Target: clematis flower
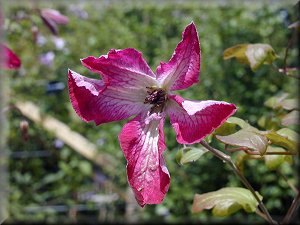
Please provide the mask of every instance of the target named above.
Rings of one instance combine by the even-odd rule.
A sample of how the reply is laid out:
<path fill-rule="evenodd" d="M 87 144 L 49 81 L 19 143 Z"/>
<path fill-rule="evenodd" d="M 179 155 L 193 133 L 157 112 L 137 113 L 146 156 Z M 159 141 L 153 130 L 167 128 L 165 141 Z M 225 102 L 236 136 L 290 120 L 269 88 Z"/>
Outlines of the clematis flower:
<path fill-rule="evenodd" d="M 19 69 L 21 65 L 21 61 L 17 55 L 9 48 L 4 44 L 0 44 L 0 51 L 1 57 L 0 68 L 9 69 Z"/>
<path fill-rule="evenodd" d="M 186 100 L 172 92 L 184 89 L 198 82 L 200 67 L 200 47 L 196 28 L 193 22 L 184 29 L 181 42 L 177 46 L 169 62 L 160 64 L 154 73 L 144 60 L 141 53 L 131 48 L 120 50 L 110 50 L 107 55 L 96 57 L 90 56 L 81 60 L 82 64 L 91 71 L 101 75 L 101 80 L 87 78 L 69 69 L 68 74 L 69 96 L 74 109 L 79 116 L 86 122 L 93 121 L 98 125 L 109 122 L 121 120 L 134 116 L 123 128 L 119 136 L 120 145 L 127 161 L 127 174 L 129 183 L 133 190 L 137 201 L 142 207 L 146 204 L 160 204 L 168 190 L 170 182 L 170 176 L 164 161 L 163 153 L 166 148 L 163 129 L 165 119 L 168 114 L 179 144 L 193 144 L 199 142 L 211 133 L 236 111 L 235 105 L 226 102 L 209 100 L 205 101 L 196 101 Z"/>

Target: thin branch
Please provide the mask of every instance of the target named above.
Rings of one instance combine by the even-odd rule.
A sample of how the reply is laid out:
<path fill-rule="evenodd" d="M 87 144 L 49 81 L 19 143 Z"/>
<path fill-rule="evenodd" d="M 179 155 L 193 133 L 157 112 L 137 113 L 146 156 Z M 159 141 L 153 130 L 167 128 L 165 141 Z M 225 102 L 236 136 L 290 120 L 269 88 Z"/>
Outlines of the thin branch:
<path fill-rule="evenodd" d="M 267 220 L 270 224 L 278 224 L 277 222 L 273 220 L 267 209 L 263 203 L 260 199 L 251 185 L 248 181 L 240 171 L 232 160 L 230 156 L 214 148 L 209 145 L 203 140 L 199 143 L 206 148 L 211 152 L 217 157 L 223 161 L 229 164 L 235 173 L 240 179 L 245 186 L 246 187 L 249 189 L 257 201 L 259 205 L 260 208 L 265 215 Z"/>
<path fill-rule="evenodd" d="M 296 155 L 296 153 L 288 152 L 284 152 L 286 151 L 282 152 L 267 152 L 263 155 Z"/>
<path fill-rule="evenodd" d="M 289 40 L 287 46 L 285 50 L 284 61 L 283 59 L 284 67 L 284 73 L 286 73 L 287 64 L 287 60 L 288 52 L 292 45 L 294 37 L 294 35 L 292 35 L 292 36 Z"/>
<path fill-rule="evenodd" d="M 240 147 L 230 148 L 226 148 L 225 146 L 225 150 L 232 153 L 233 152 L 242 151 L 246 151 L 250 149 L 246 147 Z"/>
<path fill-rule="evenodd" d="M 289 77 L 296 78 L 296 79 L 300 79 L 300 75 L 299 73 L 295 73 L 299 71 L 299 67 L 283 68 L 279 68 L 275 67 L 277 68 L 276 71 L 285 75 Z M 273 66 L 275 65 L 273 64 L 272 64 Z"/>
<path fill-rule="evenodd" d="M 268 221 L 268 219 L 265 214 L 258 209 L 255 211 L 255 213 L 264 219 Z M 275 225 L 277 222 L 278 221 L 272 220 Z"/>
<path fill-rule="evenodd" d="M 283 151 L 285 152 L 273 152 L 269 151 L 271 152 L 267 152 L 263 155 L 265 156 L 266 155 L 296 155 L 296 153 L 287 152 Z M 247 151 L 249 150 L 245 151 L 247 154 L 252 155 L 261 155 L 260 152 L 256 151 Z"/>
<path fill-rule="evenodd" d="M 252 155 L 258 155 L 262 156 L 261 155 L 259 151 L 253 151 L 246 147 L 239 147 L 235 148 L 228 148 L 225 150 L 231 153 L 239 151 L 243 151 L 247 154 Z M 287 151 L 279 152 L 275 152 L 269 151 L 271 152 L 267 152 L 263 155 L 296 155 L 296 153 L 286 152 Z"/>
<path fill-rule="evenodd" d="M 289 51 L 291 48 L 294 42 L 298 36 L 297 33 L 297 29 L 294 29 L 293 33 L 290 39 L 288 40 L 287 47 L 286 46 L 283 62 L 283 68 L 278 68 L 273 62 L 272 65 L 275 69 L 277 72 L 282 73 L 288 76 L 293 78 L 300 79 L 300 75 L 298 74 L 291 74 L 288 72 L 293 71 L 299 71 L 299 68 L 288 68 L 287 64 L 287 60 Z"/>
<path fill-rule="evenodd" d="M 282 224 L 289 224 L 295 212 L 299 206 L 300 202 L 300 192 L 298 192 L 297 196 L 296 196 L 291 205 L 286 215 L 281 223 Z"/>
<path fill-rule="evenodd" d="M 298 194 L 299 191 L 298 190 L 295 186 L 296 185 L 293 185 L 283 173 L 279 170 L 277 170 L 277 173 L 281 176 L 282 176 L 285 181 L 286 181 L 289 186 L 295 193 L 296 194 Z"/>
<path fill-rule="evenodd" d="M 284 72 L 286 75 L 287 71 L 287 61 L 288 53 L 294 42 L 298 36 L 298 32 L 297 29 L 293 29 L 293 32 L 291 37 L 288 41 L 287 46 L 285 50 L 284 61 L 283 59 L 284 67 Z"/>

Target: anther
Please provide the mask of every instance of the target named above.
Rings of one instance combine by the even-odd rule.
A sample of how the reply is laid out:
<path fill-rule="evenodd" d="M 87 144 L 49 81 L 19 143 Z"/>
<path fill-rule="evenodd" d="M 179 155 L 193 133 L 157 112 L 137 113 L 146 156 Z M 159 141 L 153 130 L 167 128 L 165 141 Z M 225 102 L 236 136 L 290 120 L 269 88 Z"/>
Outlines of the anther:
<path fill-rule="evenodd" d="M 148 94 L 146 98 L 145 99 L 144 104 L 151 104 L 153 105 L 151 109 L 151 113 L 154 112 L 158 112 L 163 110 L 165 103 L 167 99 L 167 96 L 166 91 L 160 88 L 152 87 L 145 87 L 148 89 L 147 92 Z"/>

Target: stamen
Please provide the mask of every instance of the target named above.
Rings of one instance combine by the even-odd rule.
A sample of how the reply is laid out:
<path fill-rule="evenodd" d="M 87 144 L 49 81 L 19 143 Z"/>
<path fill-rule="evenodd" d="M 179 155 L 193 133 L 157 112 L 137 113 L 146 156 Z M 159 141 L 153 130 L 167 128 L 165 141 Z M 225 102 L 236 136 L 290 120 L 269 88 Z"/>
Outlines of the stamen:
<path fill-rule="evenodd" d="M 156 112 L 162 112 L 166 101 L 167 99 L 167 94 L 165 90 L 160 88 L 152 87 L 145 87 L 148 89 L 147 92 L 148 94 L 146 98 L 145 99 L 144 104 L 151 104 L 153 105 L 151 109 L 151 113 Z"/>

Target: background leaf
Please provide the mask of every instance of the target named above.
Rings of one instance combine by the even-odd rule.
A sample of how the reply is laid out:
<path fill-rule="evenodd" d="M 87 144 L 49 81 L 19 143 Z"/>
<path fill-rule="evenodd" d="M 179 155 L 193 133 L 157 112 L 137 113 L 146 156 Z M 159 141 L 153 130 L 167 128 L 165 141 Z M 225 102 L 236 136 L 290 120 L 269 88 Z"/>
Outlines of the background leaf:
<path fill-rule="evenodd" d="M 281 94 L 274 96 L 270 98 L 264 103 L 265 105 L 266 106 L 274 109 L 283 108 L 287 110 L 291 110 L 299 108 L 298 104 L 298 100 L 294 98 L 288 99 L 286 98 L 290 95 L 287 93 L 281 93 Z"/>
<path fill-rule="evenodd" d="M 288 155 L 265 155 L 264 157 L 265 163 L 268 169 L 272 170 L 276 170 L 279 167 L 285 162 L 292 163 L 292 156 Z M 286 151 L 282 148 L 278 147 L 268 146 L 267 151 L 268 152 L 283 152 Z"/>
<path fill-rule="evenodd" d="M 199 159 L 204 153 L 208 152 L 209 151 L 204 148 L 200 147 L 197 148 L 193 147 L 186 147 L 179 150 L 176 156 L 176 161 L 181 165 L 187 164 L 188 163 L 193 162 Z"/>
<path fill-rule="evenodd" d="M 281 120 L 282 125 L 286 126 L 295 125 L 299 125 L 299 112 L 298 110 L 294 110 L 292 111 L 283 117 Z"/>
<path fill-rule="evenodd" d="M 249 64 L 249 60 L 248 60 L 246 55 L 245 53 L 247 49 L 248 45 L 249 44 L 240 44 L 236 45 L 226 49 L 223 53 L 223 59 L 226 60 L 231 58 L 235 58 L 240 62 L 245 64 Z"/>
<path fill-rule="evenodd" d="M 237 117 L 231 117 L 225 122 L 236 124 L 242 128 L 246 128 L 246 127 L 250 126 L 249 123 L 248 123 L 245 121 Z"/>
<path fill-rule="evenodd" d="M 298 142 L 300 137 L 298 133 L 288 128 L 283 128 L 279 130 L 275 133 L 281 134 L 279 135 L 286 137 L 290 140 L 295 141 L 293 142 Z"/>
<path fill-rule="evenodd" d="M 255 212 L 258 205 L 258 203 L 252 194 L 248 189 L 235 187 L 227 187 L 219 190 L 203 194 L 195 194 L 192 208 L 192 212 L 196 213 L 204 210 L 205 209 L 213 209 L 213 215 L 218 216 L 227 216 L 232 214 L 241 209 L 243 209 L 247 212 Z M 261 195 L 257 193 L 260 199 L 262 199 Z"/>
<path fill-rule="evenodd" d="M 289 151 L 293 153 L 295 153 L 297 150 L 297 142 L 296 142 L 298 134 L 292 130 L 287 128 L 283 128 L 276 132 L 272 131 L 267 133 L 266 134 L 265 136 L 274 144 L 285 148 Z"/>
<path fill-rule="evenodd" d="M 268 143 L 268 139 L 265 136 L 255 132 L 244 129 L 242 129 L 237 132 L 233 134 L 227 136 L 223 136 L 217 135 L 216 138 L 226 144 L 236 146 L 242 147 L 246 147 L 250 149 L 259 151 L 259 152 L 262 156 L 266 151 Z"/>
<path fill-rule="evenodd" d="M 299 110 L 298 99 L 286 99 L 281 102 L 283 103 L 281 103 L 283 108 L 287 110 L 291 110 L 296 109 L 298 108 Z"/>
<path fill-rule="evenodd" d="M 250 62 L 250 66 L 253 71 L 257 70 L 262 64 L 271 64 L 277 57 L 273 48 L 268 44 L 249 44 L 245 53 L 249 62 Z"/>
<path fill-rule="evenodd" d="M 257 70 L 262 64 L 271 64 L 277 57 L 273 48 L 268 44 L 262 44 L 258 43 L 256 44 L 239 44 L 226 49 L 223 53 L 223 56 L 224 60 L 230 59 L 231 58 L 235 58 L 240 62 L 249 65 L 253 71 Z"/>
<path fill-rule="evenodd" d="M 229 135 L 235 132 L 236 132 L 236 125 L 235 123 L 227 122 L 227 121 L 220 126 L 220 127 L 215 130 L 213 134 L 215 135 L 219 135 L 224 136 Z"/>

